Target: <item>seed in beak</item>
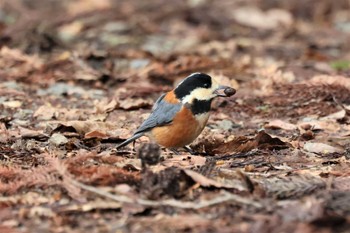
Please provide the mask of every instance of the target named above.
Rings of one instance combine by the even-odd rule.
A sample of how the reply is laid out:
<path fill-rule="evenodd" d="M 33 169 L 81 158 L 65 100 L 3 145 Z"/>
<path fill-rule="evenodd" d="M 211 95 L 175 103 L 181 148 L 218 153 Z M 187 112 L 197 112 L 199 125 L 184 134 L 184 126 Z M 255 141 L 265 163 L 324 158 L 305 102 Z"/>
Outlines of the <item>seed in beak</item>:
<path fill-rule="evenodd" d="M 223 97 L 229 97 L 235 94 L 236 92 L 236 90 L 230 87 L 226 86 L 219 86 L 215 91 L 214 93 L 218 96 Z"/>
<path fill-rule="evenodd" d="M 224 89 L 224 93 L 225 93 L 227 97 L 233 96 L 236 92 L 236 90 L 234 88 L 228 87 Z"/>

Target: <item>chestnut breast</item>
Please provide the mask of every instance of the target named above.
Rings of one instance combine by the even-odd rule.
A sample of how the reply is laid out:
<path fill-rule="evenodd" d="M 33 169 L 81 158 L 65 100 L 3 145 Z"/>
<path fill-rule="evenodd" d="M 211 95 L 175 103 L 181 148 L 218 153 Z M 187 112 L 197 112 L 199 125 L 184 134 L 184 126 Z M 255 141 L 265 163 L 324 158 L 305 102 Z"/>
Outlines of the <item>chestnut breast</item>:
<path fill-rule="evenodd" d="M 193 115 L 193 113 L 187 106 L 182 106 L 181 110 L 177 113 L 173 120 L 170 124 L 153 128 L 150 133 L 151 138 L 161 145 L 168 148 L 176 148 L 183 147 L 189 144 L 195 140 L 204 128 L 208 120 L 209 116 L 209 112 Z"/>

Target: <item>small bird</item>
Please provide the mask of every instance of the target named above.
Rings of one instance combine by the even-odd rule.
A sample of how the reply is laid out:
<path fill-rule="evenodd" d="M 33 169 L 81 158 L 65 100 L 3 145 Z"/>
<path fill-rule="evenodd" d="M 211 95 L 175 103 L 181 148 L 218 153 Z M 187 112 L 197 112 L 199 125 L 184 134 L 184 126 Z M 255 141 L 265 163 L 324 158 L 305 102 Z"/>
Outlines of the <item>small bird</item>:
<path fill-rule="evenodd" d="M 184 148 L 188 151 L 191 152 L 187 146 L 197 138 L 204 128 L 208 120 L 211 107 L 212 100 L 217 97 L 228 97 L 234 95 L 236 90 L 230 87 L 219 85 L 219 83 L 210 76 L 203 73 L 193 73 L 178 84 L 176 88 L 160 96 L 153 106 L 151 114 L 141 125 L 131 137 L 117 146 L 117 150 L 134 141 L 144 135 L 149 136 L 151 140 L 162 146 L 170 149 L 176 153 L 176 148 Z"/>

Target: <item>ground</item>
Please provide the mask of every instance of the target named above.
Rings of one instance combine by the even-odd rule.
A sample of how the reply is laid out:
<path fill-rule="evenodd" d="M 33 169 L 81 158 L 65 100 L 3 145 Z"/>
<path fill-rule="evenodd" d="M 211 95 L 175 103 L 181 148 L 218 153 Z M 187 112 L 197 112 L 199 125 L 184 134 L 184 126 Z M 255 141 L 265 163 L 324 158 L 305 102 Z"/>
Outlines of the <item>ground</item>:
<path fill-rule="evenodd" d="M 233 1 L 195 0 L 168 1 L 164 0 L 141 1 L 83 0 L 44 1 L 35 0 L 0 1 L 0 232 L 272 232 L 349 232 L 350 225 L 350 3 L 346 0 L 294 0 Z M 196 156 L 182 150 L 179 155 L 153 144 L 145 136 L 118 152 L 114 147 L 130 136 L 148 115 L 156 98 L 170 89 L 188 75 L 197 71 L 207 73 L 220 82 L 236 89 L 237 93 L 233 97 L 216 99 L 213 103 L 211 117 L 203 133 L 190 145 Z"/>

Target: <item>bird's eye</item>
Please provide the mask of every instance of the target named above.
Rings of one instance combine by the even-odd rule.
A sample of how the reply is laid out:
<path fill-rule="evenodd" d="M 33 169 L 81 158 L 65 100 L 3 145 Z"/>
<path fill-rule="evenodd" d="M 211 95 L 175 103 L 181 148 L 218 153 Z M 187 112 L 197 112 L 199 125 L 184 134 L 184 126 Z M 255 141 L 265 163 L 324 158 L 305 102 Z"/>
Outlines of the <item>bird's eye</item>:
<path fill-rule="evenodd" d="M 209 87 L 209 84 L 208 83 L 204 83 L 204 87 L 207 88 Z"/>

